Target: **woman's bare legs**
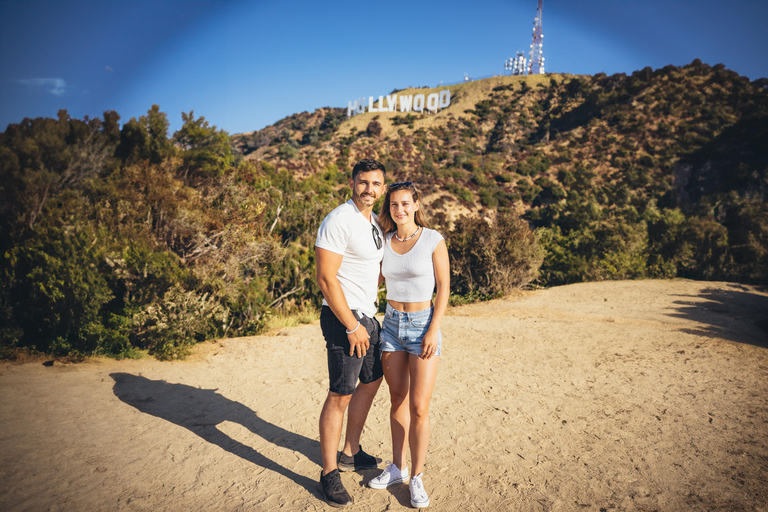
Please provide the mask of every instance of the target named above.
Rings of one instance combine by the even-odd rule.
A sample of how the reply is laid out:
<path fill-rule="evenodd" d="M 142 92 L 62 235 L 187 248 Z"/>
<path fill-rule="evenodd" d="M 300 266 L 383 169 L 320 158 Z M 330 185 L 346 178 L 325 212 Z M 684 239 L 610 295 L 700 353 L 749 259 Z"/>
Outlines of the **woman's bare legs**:
<path fill-rule="evenodd" d="M 408 364 L 410 377 L 409 402 L 410 424 L 409 434 L 412 468 L 411 475 L 420 475 L 423 471 L 430 437 L 429 406 L 436 379 L 439 360 L 439 356 L 433 356 L 428 359 L 422 359 L 414 355 L 409 355 Z"/>
<path fill-rule="evenodd" d="M 402 351 L 383 353 L 382 360 L 385 378 L 389 386 L 391 402 L 390 417 L 393 448 L 393 463 L 400 469 L 407 466 L 406 453 L 410 443 L 412 469 L 410 475 L 422 474 L 430 437 L 429 406 L 436 379 L 439 360 L 438 355 L 426 360 Z M 406 443 L 406 432 L 408 437 Z"/>
<path fill-rule="evenodd" d="M 382 357 L 382 362 L 385 378 L 389 387 L 391 400 L 390 419 L 393 448 L 393 462 L 400 470 L 407 466 L 406 455 L 407 446 L 405 433 L 409 432 L 410 424 L 409 389 L 410 384 L 409 367 L 409 353 L 402 351 L 395 352 L 383 352 Z"/>

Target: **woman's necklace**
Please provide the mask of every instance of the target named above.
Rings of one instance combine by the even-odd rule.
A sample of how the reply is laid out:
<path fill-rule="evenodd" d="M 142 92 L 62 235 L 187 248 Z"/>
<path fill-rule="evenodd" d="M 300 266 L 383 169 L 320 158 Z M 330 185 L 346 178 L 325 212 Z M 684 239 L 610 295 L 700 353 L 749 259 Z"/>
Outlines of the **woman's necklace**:
<path fill-rule="evenodd" d="M 395 231 L 394 235 L 397 240 L 401 242 L 404 242 L 409 240 L 415 237 L 421 230 L 421 226 L 419 226 L 417 230 L 411 235 L 405 238 L 401 238 L 397 235 L 397 231 Z"/>

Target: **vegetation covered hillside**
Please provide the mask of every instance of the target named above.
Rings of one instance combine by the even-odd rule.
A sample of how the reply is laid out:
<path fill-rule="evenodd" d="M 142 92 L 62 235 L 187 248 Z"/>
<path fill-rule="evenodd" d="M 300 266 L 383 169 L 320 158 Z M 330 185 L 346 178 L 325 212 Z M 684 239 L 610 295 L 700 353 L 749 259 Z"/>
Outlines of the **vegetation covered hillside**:
<path fill-rule="evenodd" d="M 346 119 L 346 109 L 325 109 L 291 116 L 263 130 L 233 137 L 234 147 L 246 158 L 283 168 L 295 176 L 308 176 L 331 169 L 345 172 L 362 156 L 383 160 L 395 180 L 411 179 L 423 184 L 437 222 L 446 230 L 460 213 L 491 217 L 497 212 L 518 212 L 539 229 L 547 253 L 539 282 L 549 285 L 596 279 L 679 276 L 768 283 L 768 79 L 752 82 L 719 65 L 711 67 L 697 60 L 684 67 L 646 68 L 630 75 L 498 77 L 452 86 L 451 106 L 437 114 L 367 113 Z"/>
<path fill-rule="evenodd" d="M 324 216 L 348 197 L 347 176 L 332 167 L 301 179 L 268 163 L 243 160 L 232 153 L 228 135 L 192 113 L 183 114 L 183 128 L 169 136 L 166 115 L 155 105 L 145 115 L 119 126 L 119 114 L 105 111 L 103 119 L 73 119 L 63 110 L 56 119 L 29 119 L 9 126 L 0 136 L 0 354 L 13 358 L 22 348 L 57 355 L 103 354 L 132 357 L 148 352 L 164 359 L 182 356 L 190 345 L 203 339 L 261 333 L 273 311 L 300 312 L 317 308 L 322 297 L 315 281 L 314 236 Z M 469 219 L 446 236 L 454 236 L 453 259 L 472 263 L 456 266 L 452 291 L 463 297 L 493 296 L 533 280 L 544 255 L 530 226 L 512 215 L 500 216 L 492 242 L 477 250 L 476 236 L 490 229 L 481 219 Z"/>
<path fill-rule="evenodd" d="M 585 280 L 677 276 L 768 284 L 768 93 L 766 80 L 751 82 L 721 67 L 695 62 L 682 68 L 646 69 L 630 75 L 500 77 L 451 86 L 451 106 L 435 114 L 369 113 L 347 118 L 345 109 L 326 108 L 294 115 L 258 132 L 231 136 L 190 112 L 177 133 L 168 133 L 169 122 L 158 106 L 120 125 L 120 115 L 108 110 L 102 118 L 78 120 L 61 111 L 56 119 L 29 119 L 8 126 L 0 136 L 0 351 L 10 357 L 21 348 L 56 354 L 104 354 L 133 356 L 145 351 L 166 358 L 181 356 L 191 344 L 204 339 L 261 332 L 273 311 L 315 309 L 321 297 L 314 279 L 314 237 L 325 214 L 350 196 L 346 183 L 353 163 L 370 156 L 385 162 L 392 180 L 414 179 L 422 185 L 436 225 L 446 235 L 451 259 L 454 301 L 497 295 L 534 281 L 544 286 Z"/>

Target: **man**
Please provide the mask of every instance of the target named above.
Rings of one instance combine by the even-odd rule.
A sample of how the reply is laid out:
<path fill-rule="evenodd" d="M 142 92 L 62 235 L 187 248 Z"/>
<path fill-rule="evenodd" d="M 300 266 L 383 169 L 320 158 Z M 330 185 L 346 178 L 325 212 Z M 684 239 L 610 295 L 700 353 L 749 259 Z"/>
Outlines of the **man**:
<path fill-rule="evenodd" d="M 336 507 L 344 507 L 354 502 L 342 484 L 339 472 L 376 468 L 381 460 L 365 453 L 360 446 L 360 436 L 371 405 L 381 383 L 383 374 L 379 345 L 380 325 L 374 317 L 383 249 L 383 236 L 372 208 L 385 190 L 385 167 L 373 159 L 363 159 L 354 166 L 350 183 L 353 192 L 352 199 L 333 210 L 324 220 L 318 232 L 315 251 L 318 283 L 324 297 L 320 321 L 326 344 L 330 386 L 320 417 L 320 441 L 323 467 L 319 488 L 327 503 Z M 344 414 L 349 407 L 344 448 L 337 456 Z"/>

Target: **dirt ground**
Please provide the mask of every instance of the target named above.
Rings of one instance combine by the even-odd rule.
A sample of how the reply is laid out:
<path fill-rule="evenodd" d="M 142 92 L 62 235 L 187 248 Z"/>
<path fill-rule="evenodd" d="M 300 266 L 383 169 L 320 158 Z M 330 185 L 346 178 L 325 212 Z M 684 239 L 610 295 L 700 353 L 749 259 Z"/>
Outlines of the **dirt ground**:
<path fill-rule="evenodd" d="M 449 309 L 443 325 L 443 352 L 431 410 L 432 436 L 424 479 L 434 511 L 768 510 L 768 294 L 743 285 L 675 280 L 587 283 L 522 293 L 510 298 Z M 4 511 L 150 510 L 154 511 L 329 510 L 316 491 L 319 472 L 318 414 L 327 391 L 324 345 L 318 324 L 286 329 L 273 335 L 225 340 L 201 345 L 188 360 L 177 362 L 99 360 L 82 364 L 0 363 L 0 509 Z M 347 510 L 377 511 L 409 509 L 408 485 L 373 491 L 364 484 L 379 472 L 342 473 L 342 480 L 357 502 Z M 367 452 L 391 459 L 387 389 L 384 383 L 369 416 L 362 443 Z"/>

